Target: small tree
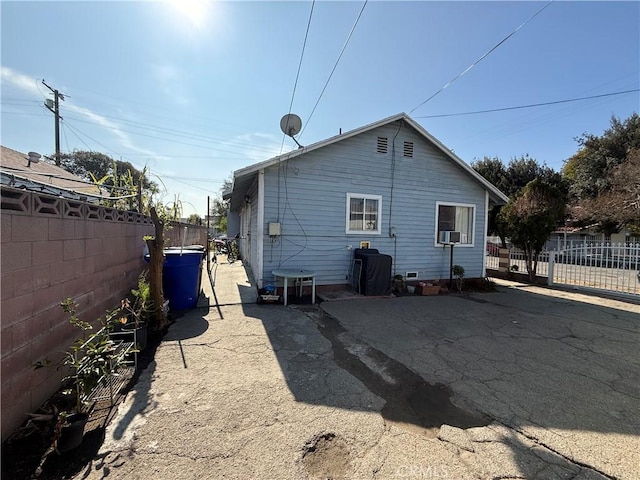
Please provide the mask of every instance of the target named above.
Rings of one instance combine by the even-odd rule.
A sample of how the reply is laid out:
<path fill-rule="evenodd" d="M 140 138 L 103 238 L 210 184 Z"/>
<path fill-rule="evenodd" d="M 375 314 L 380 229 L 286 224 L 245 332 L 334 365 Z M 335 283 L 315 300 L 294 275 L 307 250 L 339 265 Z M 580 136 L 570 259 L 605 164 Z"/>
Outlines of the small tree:
<path fill-rule="evenodd" d="M 169 324 L 163 309 L 164 297 L 162 283 L 162 271 L 164 259 L 164 222 L 158 215 L 155 207 L 151 207 L 150 212 L 155 228 L 155 236 L 144 238 L 147 244 L 149 250 L 150 256 L 149 279 L 152 311 L 150 315 L 151 322 L 150 326 L 152 330 L 161 331 Z"/>
<path fill-rule="evenodd" d="M 536 277 L 538 256 L 550 235 L 563 220 L 565 212 L 565 195 L 556 187 L 544 181 L 537 179 L 532 181 L 502 209 L 500 215 L 505 223 L 512 243 L 524 251 L 526 265 L 530 281 L 534 282 Z"/>

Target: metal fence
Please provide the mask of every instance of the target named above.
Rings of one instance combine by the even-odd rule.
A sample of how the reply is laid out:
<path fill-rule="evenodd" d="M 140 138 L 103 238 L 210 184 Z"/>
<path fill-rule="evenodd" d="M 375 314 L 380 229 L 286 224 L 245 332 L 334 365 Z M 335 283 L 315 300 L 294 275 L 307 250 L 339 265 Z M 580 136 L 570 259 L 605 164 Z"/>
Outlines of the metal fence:
<path fill-rule="evenodd" d="M 562 284 L 571 286 L 604 290 L 621 293 L 640 294 L 640 244 L 619 244 L 597 243 L 584 244 L 575 244 L 561 250 L 551 253 L 549 265 L 549 285 Z"/>
<path fill-rule="evenodd" d="M 623 243 L 617 244 L 577 242 L 568 242 L 565 247 L 555 251 L 543 251 L 538 255 L 537 275 L 548 278 L 548 285 L 565 285 L 577 288 L 594 289 L 625 294 L 640 295 L 640 243 Z M 511 271 L 526 273 L 526 264 L 522 250 L 511 248 L 509 252 L 509 259 L 508 264 Z M 488 269 L 499 270 L 499 258 L 492 250 L 488 250 L 486 265 Z"/>
<path fill-rule="evenodd" d="M 508 267 L 510 271 L 523 273 L 527 273 L 526 266 L 525 255 L 523 250 L 511 247 L 509 250 L 509 258 Z M 550 252 L 545 251 L 538 254 L 537 275 L 540 276 L 547 277 Z M 500 265 L 500 261 L 497 248 L 488 250 L 485 264 L 487 269 L 499 270 Z"/>

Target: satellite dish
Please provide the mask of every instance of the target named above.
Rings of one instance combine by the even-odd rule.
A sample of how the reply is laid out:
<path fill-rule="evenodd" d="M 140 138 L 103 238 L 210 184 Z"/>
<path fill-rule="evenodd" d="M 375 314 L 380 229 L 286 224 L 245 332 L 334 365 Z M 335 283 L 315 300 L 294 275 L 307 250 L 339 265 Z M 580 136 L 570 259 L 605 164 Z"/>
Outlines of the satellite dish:
<path fill-rule="evenodd" d="M 302 126 L 302 122 L 299 116 L 292 114 L 288 114 L 283 116 L 280 122 L 280 127 L 284 134 L 293 138 L 296 135 L 301 131 Z"/>

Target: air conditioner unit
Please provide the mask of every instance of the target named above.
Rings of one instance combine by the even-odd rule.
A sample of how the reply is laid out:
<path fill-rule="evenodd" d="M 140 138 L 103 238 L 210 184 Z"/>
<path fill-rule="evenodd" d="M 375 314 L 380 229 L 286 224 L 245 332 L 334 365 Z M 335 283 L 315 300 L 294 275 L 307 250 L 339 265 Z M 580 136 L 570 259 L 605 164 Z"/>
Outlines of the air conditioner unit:
<path fill-rule="evenodd" d="M 461 232 L 457 231 L 439 231 L 439 243 L 444 244 L 452 244 L 461 242 Z"/>

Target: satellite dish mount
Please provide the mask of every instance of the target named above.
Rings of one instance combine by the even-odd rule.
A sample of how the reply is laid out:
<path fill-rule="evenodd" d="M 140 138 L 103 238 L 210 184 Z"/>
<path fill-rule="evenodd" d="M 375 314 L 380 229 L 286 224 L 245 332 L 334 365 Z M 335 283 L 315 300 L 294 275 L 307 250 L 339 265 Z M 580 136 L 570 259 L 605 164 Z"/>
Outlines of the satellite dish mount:
<path fill-rule="evenodd" d="M 302 127 L 302 123 L 300 117 L 294 114 L 287 114 L 282 117 L 280 122 L 280 126 L 283 133 L 288 136 L 292 138 L 299 148 L 303 148 L 303 146 L 296 140 L 295 136 L 300 132 Z"/>

